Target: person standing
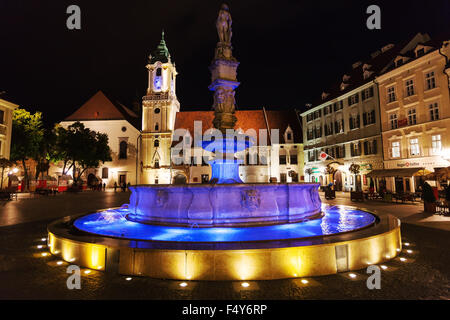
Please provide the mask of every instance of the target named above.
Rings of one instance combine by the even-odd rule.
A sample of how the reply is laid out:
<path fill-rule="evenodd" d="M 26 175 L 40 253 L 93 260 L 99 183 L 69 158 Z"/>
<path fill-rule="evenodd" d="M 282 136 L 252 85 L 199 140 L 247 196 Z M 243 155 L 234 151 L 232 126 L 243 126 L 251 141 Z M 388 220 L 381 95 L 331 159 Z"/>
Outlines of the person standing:
<path fill-rule="evenodd" d="M 118 186 L 117 187 L 117 182 L 114 182 L 114 187 L 113 185 L 114 191 L 115 193 L 116 191 L 116 190 Z"/>

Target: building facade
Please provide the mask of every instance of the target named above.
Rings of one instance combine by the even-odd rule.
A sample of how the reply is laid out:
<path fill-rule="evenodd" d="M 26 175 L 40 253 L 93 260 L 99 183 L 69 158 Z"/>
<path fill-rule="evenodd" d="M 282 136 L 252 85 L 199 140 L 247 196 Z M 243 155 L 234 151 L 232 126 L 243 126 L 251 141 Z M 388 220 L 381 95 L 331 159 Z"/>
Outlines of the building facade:
<path fill-rule="evenodd" d="M 342 76 L 342 80 L 323 92 L 321 98 L 306 111 L 301 114 L 302 117 L 305 155 L 305 173 L 309 181 L 318 182 L 322 185 L 333 184 L 335 189 L 344 191 L 367 190 L 375 183 L 366 176 L 372 169 L 383 169 L 381 130 L 378 91 L 375 77 L 380 70 L 385 67 L 399 49 L 395 45 L 389 44 L 372 54 L 366 62 L 359 61 L 353 64 L 351 70 Z M 321 153 L 325 153 L 324 158 L 320 157 Z"/>
<path fill-rule="evenodd" d="M 449 66 L 450 48 L 449 41 L 434 41 L 426 34 L 418 34 L 409 44 L 402 49 L 376 80 L 379 86 L 384 160 L 385 169 L 423 168 L 431 172 L 439 168 L 450 166 L 450 113 L 449 90 Z M 387 190 L 396 192 L 403 191 L 415 192 L 422 178 L 416 174 L 408 176 L 385 177 Z"/>
<path fill-rule="evenodd" d="M 88 168 L 84 174 L 84 178 L 88 183 L 103 182 L 109 187 L 113 187 L 114 183 L 120 184 L 125 183 L 136 184 L 136 180 L 137 156 L 138 152 L 137 148 L 140 132 L 137 128 L 139 125 L 138 116 L 131 110 L 118 102 L 101 91 L 99 91 L 87 101 L 87 102 L 71 115 L 63 120 L 60 125 L 66 128 L 70 125 L 78 121 L 84 124 L 86 128 L 108 135 L 108 144 L 111 150 L 112 161 L 105 162 L 98 168 Z M 53 166 L 51 171 L 54 176 L 62 177 L 62 164 L 60 163 Z"/>
<path fill-rule="evenodd" d="M 13 103 L 3 99 L 0 99 L 0 158 L 4 158 L 9 159 L 10 157 L 10 152 L 12 132 L 12 123 L 13 113 L 15 109 L 19 107 L 19 106 Z"/>

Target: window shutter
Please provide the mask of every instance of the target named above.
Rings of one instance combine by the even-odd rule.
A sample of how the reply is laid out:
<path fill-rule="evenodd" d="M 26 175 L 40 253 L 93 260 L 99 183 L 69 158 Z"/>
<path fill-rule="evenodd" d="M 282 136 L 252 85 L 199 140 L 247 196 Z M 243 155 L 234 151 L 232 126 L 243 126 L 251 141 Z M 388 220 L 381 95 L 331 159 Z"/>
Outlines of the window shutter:
<path fill-rule="evenodd" d="M 367 125 L 367 114 L 365 111 L 363 114 L 363 122 L 364 126 Z"/>
<path fill-rule="evenodd" d="M 371 115 L 372 121 L 372 123 L 375 123 L 376 122 L 375 117 L 375 110 L 372 110 L 371 113 L 372 117 Z"/>
<path fill-rule="evenodd" d="M 368 141 L 365 141 L 364 144 L 364 154 L 367 155 L 368 155 Z"/>
<path fill-rule="evenodd" d="M 361 143 L 359 140 L 358 145 L 358 155 L 360 156 L 362 153 L 361 147 Z"/>
<path fill-rule="evenodd" d="M 372 97 L 374 93 L 373 88 L 373 86 L 369 88 L 369 97 Z"/>
<path fill-rule="evenodd" d="M 360 128 L 360 118 L 359 113 L 356 118 L 356 128 Z"/>
<path fill-rule="evenodd" d="M 350 130 L 353 129 L 353 125 L 352 116 L 351 118 L 350 116 L 349 121 Z"/>
<path fill-rule="evenodd" d="M 377 140 L 373 140 L 373 154 L 376 154 L 377 152 Z"/>

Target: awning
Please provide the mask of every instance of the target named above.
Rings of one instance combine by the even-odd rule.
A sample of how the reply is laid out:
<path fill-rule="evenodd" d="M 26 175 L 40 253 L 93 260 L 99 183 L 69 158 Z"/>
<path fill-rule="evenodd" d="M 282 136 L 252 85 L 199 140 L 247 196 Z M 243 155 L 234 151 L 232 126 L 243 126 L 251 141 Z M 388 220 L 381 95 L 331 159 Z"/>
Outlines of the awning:
<path fill-rule="evenodd" d="M 373 170 L 365 176 L 370 177 L 402 177 L 423 176 L 428 174 L 432 172 L 423 168 L 404 168 L 400 169 L 381 169 Z"/>

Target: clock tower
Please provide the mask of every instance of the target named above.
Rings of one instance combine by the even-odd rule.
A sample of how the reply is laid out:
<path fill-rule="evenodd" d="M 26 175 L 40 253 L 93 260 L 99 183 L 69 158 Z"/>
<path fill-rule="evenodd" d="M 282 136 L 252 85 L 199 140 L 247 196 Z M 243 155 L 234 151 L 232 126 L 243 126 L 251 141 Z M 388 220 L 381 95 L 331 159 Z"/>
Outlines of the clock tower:
<path fill-rule="evenodd" d="M 180 104 L 177 99 L 175 91 L 176 77 L 177 74 L 174 61 L 172 61 L 164 39 L 164 32 L 162 32 L 162 37 L 160 42 L 156 49 L 149 57 L 149 62 L 146 66 L 148 73 L 148 85 L 146 94 L 143 98 L 142 107 L 142 133 L 140 173 L 140 184 L 167 184 L 171 183 L 170 170 L 170 152 L 172 141 L 172 134 L 174 130 L 176 114 L 180 109 Z"/>

